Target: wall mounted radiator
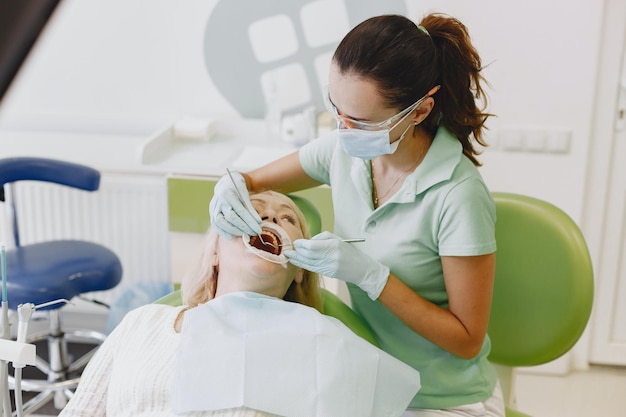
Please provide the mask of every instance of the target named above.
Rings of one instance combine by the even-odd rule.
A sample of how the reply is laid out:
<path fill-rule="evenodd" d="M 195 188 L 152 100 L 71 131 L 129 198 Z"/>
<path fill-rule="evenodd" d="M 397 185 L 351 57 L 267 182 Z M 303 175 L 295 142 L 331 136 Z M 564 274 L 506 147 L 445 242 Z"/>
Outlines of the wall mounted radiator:
<path fill-rule="evenodd" d="M 171 282 L 166 179 L 162 176 L 102 173 L 100 190 L 92 193 L 54 184 L 38 182 L 21 182 L 16 184 L 16 200 L 21 244 L 27 244 L 56 239 L 80 239 L 102 244 L 114 251 L 120 258 L 123 268 L 122 282 L 112 290 L 88 294 L 85 296 L 110 305 L 121 294 L 134 286 L 149 282 Z M 0 239 L 10 247 L 12 241 L 5 204 L 0 203 L 1 214 L 0 223 Z"/>

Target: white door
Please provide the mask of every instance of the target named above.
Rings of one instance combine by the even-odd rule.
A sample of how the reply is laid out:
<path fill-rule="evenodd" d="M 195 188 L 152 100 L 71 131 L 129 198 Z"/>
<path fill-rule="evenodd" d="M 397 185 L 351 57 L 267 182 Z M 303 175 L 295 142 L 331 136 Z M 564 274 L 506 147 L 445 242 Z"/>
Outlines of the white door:
<path fill-rule="evenodd" d="M 626 365 L 626 46 L 624 42 L 624 28 L 626 20 L 626 1 L 608 1 L 606 13 L 612 16 L 619 16 L 609 37 L 605 36 L 605 42 L 616 44 L 622 44 L 614 47 L 606 44 L 602 54 L 608 55 L 602 62 L 610 62 L 621 68 L 613 71 L 600 67 L 600 73 L 609 79 L 599 80 L 598 100 L 611 101 L 608 108 L 614 110 L 595 116 L 596 124 L 608 124 L 606 132 L 610 137 L 593 137 L 591 141 L 592 148 L 601 141 L 611 139 L 603 159 L 606 165 L 602 166 L 601 154 L 592 163 L 591 170 L 604 172 L 605 200 L 606 204 L 604 210 L 597 210 L 592 215 L 596 217 L 594 222 L 602 231 L 600 235 L 595 267 L 596 279 L 596 293 L 590 357 L 591 362 L 602 364 Z M 600 186 L 602 182 L 601 176 L 597 176 L 596 186 Z M 603 93 L 603 83 L 607 83 L 606 89 Z M 595 129 L 596 133 L 602 129 Z"/>

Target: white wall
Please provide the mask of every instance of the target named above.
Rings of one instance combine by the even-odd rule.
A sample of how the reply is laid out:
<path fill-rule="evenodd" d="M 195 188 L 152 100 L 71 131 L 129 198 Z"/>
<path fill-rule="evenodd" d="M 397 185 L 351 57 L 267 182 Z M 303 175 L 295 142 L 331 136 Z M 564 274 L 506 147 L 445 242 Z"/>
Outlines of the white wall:
<path fill-rule="evenodd" d="M 151 133 L 154 129 L 185 114 L 213 115 L 217 117 L 234 114 L 228 103 L 217 94 L 206 73 L 202 55 L 202 36 L 206 19 L 217 0 L 188 0 L 181 2 L 162 0 L 63 0 L 22 70 L 0 109 L 2 127 L 9 128 L 72 130 L 95 132 Z"/>
<path fill-rule="evenodd" d="M 237 113 L 219 94 L 206 73 L 202 53 L 202 37 L 206 20 L 217 0 L 191 0 L 179 2 L 164 0 L 65 0 L 0 108 L 0 127 L 8 129 L 31 129 L 148 134 L 170 121 L 187 114 L 217 117 L 238 117 Z M 467 1 L 461 0 L 407 0 L 408 15 L 415 20 L 428 11 L 440 11 L 458 17 L 468 26 L 486 67 L 484 72 L 491 84 L 489 110 L 498 116 L 491 119 L 489 141 L 494 145 L 483 156 L 485 178 L 492 189 L 525 193 L 543 198 L 561 207 L 577 221 L 581 220 L 593 104 L 603 3 L 592 0 L 582 0 L 575 2 L 533 0 L 515 3 L 492 0 Z M 571 148 L 568 154 L 508 152 L 498 149 L 499 131 L 519 127 L 533 129 L 566 129 L 571 131 Z"/>

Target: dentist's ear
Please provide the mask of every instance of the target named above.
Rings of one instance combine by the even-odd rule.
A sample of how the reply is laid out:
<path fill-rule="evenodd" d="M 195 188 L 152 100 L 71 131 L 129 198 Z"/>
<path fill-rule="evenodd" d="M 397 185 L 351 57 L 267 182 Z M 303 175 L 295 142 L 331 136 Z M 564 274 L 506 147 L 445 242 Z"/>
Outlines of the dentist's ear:
<path fill-rule="evenodd" d="M 414 125 L 418 125 L 424 121 L 428 116 L 431 112 L 434 106 L 434 98 L 428 96 L 414 111 L 414 115 L 412 119 L 411 119 Z"/>

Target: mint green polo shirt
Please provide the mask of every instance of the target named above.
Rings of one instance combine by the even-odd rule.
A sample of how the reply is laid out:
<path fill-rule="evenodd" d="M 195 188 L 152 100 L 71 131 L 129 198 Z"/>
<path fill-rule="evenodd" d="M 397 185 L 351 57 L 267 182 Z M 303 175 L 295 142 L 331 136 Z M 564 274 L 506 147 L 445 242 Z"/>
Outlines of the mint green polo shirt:
<path fill-rule="evenodd" d="M 424 298 L 443 308 L 448 308 L 448 298 L 444 282 L 440 256 L 476 256 L 495 252 L 495 204 L 477 169 L 469 159 L 463 155 L 461 143 L 444 128 L 439 128 L 431 146 L 421 164 L 407 177 L 399 190 L 385 203 L 377 209 L 373 208 L 370 162 L 348 156 L 338 144 L 334 131 L 302 147 L 298 156 L 305 172 L 314 179 L 331 186 L 335 218 L 334 233 L 345 238 L 364 237 L 366 241 L 356 245 L 370 256 L 388 266 L 393 274 Z M 441 409 L 483 401 L 491 396 L 497 379 L 496 372 L 487 359 L 490 349 L 490 340 L 486 337 L 479 355 L 470 360 L 459 358 L 430 342 L 409 328 L 378 301 L 373 301 L 355 285 L 348 284 L 353 307 L 370 325 L 382 349 L 418 370 L 421 375 L 422 387 L 411 403 L 410 408 Z"/>

